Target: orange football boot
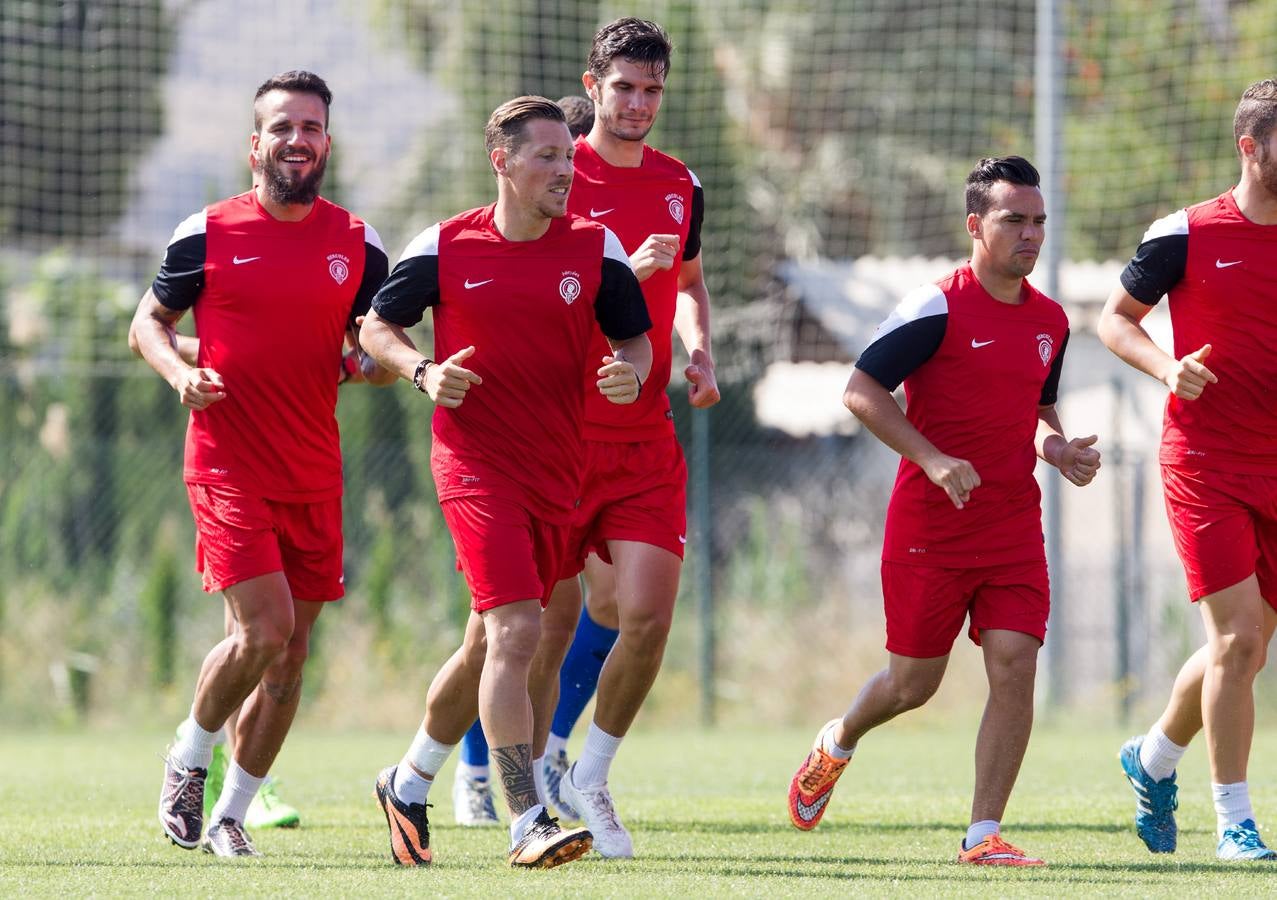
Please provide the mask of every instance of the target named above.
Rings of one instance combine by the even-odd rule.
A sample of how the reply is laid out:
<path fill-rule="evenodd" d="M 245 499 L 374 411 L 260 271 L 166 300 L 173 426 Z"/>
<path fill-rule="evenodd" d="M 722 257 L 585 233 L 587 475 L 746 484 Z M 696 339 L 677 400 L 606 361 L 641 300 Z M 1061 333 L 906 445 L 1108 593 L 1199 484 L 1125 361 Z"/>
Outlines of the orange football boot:
<path fill-rule="evenodd" d="M 961 850 L 956 861 L 961 864 L 1023 867 L 1047 865 L 1044 860 L 1030 857 L 1021 850 L 1003 840 L 1000 835 L 995 833 L 971 848 Z"/>
<path fill-rule="evenodd" d="M 811 750 L 791 781 L 788 798 L 789 815 L 794 826 L 802 830 L 811 830 L 819 823 L 827 807 L 835 783 L 846 767 L 849 760 L 835 758 L 824 751 L 822 745 L 823 734 L 841 720 L 835 718 L 821 728 L 817 735 Z"/>
<path fill-rule="evenodd" d="M 429 865 L 432 861 L 432 854 L 429 846 L 428 803 L 404 803 L 394 792 L 393 783 L 396 766 L 391 766 L 381 771 L 376 783 L 376 797 L 389 825 L 391 856 L 396 865 L 407 866 Z"/>

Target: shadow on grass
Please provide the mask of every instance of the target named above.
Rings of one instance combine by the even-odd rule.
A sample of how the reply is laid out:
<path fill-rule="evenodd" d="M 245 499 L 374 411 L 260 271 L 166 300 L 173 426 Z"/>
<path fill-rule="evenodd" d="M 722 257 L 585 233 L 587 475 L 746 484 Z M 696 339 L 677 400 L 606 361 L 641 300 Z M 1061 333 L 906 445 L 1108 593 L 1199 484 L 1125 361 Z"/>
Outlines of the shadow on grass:
<path fill-rule="evenodd" d="M 678 833 L 740 834 L 801 833 L 787 824 L 779 825 L 774 822 L 679 822 L 652 820 L 637 822 L 638 829 Z M 965 826 L 956 820 L 945 822 L 824 822 L 818 827 L 821 834 L 836 833 L 854 835 L 927 831 L 946 831 L 965 832 Z M 1060 822 L 1056 823 L 1017 823 L 1007 828 L 1008 833 L 1033 832 L 1087 832 L 1117 834 L 1133 831 L 1133 827 L 1123 824 L 1079 822 Z"/>

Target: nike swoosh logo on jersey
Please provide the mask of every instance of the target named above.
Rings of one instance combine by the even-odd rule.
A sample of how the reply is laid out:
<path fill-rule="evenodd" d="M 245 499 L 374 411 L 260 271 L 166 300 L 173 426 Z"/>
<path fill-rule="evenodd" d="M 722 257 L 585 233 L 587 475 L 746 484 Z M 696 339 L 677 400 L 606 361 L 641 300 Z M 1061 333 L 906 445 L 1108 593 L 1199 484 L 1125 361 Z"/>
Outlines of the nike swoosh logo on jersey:
<path fill-rule="evenodd" d="M 809 821 L 824 808 L 830 799 L 831 793 L 827 792 L 810 805 L 806 804 L 799 798 L 796 803 L 797 810 L 801 818 L 805 821 Z"/>
<path fill-rule="evenodd" d="M 472 289 L 487 284 L 495 279 L 490 278 L 482 281 L 472 282 L 468 279 L 465 281 L 464 286 L 467 289 Z"/>
<path fill-rule="evenodd" d="M 679 535 L 678 538 L 680 544 L 686 544 L 687 540 L 685 536 L 683 535 Z"/>
<path fill-rule="evenodd" d="M 614 211 L 615 208 L 610 208 L 602 210 L 596 210 L 591 208 L 590 212 L 590 216 L 594 218 L 602 216 Z"/>
<path fill-rule="evenodd" d="M 259 256 L 240 258 L 237 256 L 233 256 L 233 265 L 240 265 L 261 259 L 263 257 Z"/>
<path fill-rule="evenodd" d="M 979 342 L 972 338 L 971 345 L 972 349 L 976 349 L 993 343 L 997 339 L 992 339 L 987 341 Z"/>
<path fill-rule="evenodd" d="M 1217 269 L 1221 269 L 1231 267 L 1239 264 L 1245 260 L 1239 260 L 1226 262 L 1216 259 L 1215 265 Z"/>

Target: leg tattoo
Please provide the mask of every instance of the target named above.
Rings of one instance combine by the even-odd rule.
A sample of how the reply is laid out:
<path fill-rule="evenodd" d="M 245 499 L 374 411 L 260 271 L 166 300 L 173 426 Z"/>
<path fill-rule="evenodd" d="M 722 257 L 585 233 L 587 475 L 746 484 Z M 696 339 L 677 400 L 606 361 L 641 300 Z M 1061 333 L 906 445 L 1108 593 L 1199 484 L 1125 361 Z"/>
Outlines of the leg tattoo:
<path fill-rule="evenodd" d="M 512 816 L 517 817 L 538 804 L 537 795 L 532 768 L 530 744 L 518 744 L 505 747 L 491 749 L 491 755 L 497 766 L 508 805 Z"/>

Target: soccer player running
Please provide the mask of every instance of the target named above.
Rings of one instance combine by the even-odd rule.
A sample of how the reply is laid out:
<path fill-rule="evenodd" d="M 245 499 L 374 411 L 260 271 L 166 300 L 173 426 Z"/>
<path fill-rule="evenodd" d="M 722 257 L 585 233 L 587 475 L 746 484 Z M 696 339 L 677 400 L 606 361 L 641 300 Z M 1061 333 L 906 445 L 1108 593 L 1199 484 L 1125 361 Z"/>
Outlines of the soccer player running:
<path fill-rule="evenodd" d="M 489 749 L 480 721 L 476 720 L 461 742 L 460 757 L 454 772 L 452 795 L 454 815 L 457 824 L 469 827 L 491 827 L 499 824 L 492 793 L 490 776 Z M 592 695 L 602 661 L 601 657 L 596 660 L 587 625 L 589 616 L 583 616 L 571 649 L 559 674 L 561 694 L 567 694 L 566 702 L 561 696 L 552 725 L 551 742 L 560 733 L 564 744 L 571 730 L 570 724 L 560 731 L 553 730 L 553 726 L 569 719 L 573 724 Z M 588 98 L 578 95 L 566 95 L 555 102 L 563 110 L 570 135 L 574 139 L 589 132 L 594 122 L 594 105 Z M 580 818 L 573 812 L 569 817 L 574 821 Z M 603 655 L 612 647 L 609 641 Z"/>
<path fill-rule="evenodd" d="M 568 770 L 550 770 L 542 761 L 548 795 L 558 795 L 562 812 L 578 812 L 594 835 L 594 846 L 605 858 L 633 857 L 633 841 L 616 814 L 607 784 L 611 763 L 659 671 L 677 595 L 686 531 L 686 467 L 675 433 L 666 389 L 671 375 L 671 330 L 676 327 L 691 358 L 686 371 L 691 405 L 706 408 L 719 400 L 710 346 L 708 293 L 703 279 L 700 234 L 704 198 L 698 181 L 685 164 L 644 143 L 661 105 L 673 45 L 659 25 L 643 19 L 621 18 L 602 27 L 594 37 L 582 83 L 595 106 L 595 122 L 588 136 L 576 140 L 575 177 L 569 208 L 613 228 L 630 257 L 652 316 L 653 366 L 633 416 L 588 395 L 585 414 L 585 472 L 581 505 L 560 582 L 548 607 L 532 679 L 539 760 L 543 758 L 563 658 L 576 630 L 582 602 L 578 575 L 590 550 L 613 566 L 619 635 L 599 674 L 596 708 L 580 759 Z M 591 360 L 607 349 L 602 334 L 592 336 Z M 548 760 L 567 761 L 561 747 Z"/>
<path fill-rule="evenodd" d="M 887 629 L 888 667 L 869 679 L 844 716 L 823 726 L 791 783 L 788 801 L 791 822 L 802 830 L 814 829 L 826 812 L 832 792 L 862 737 L 875 727 L 925 703 L 939 688 L 953 643 L 970 615 L 969 637 L 983 649 L 989 693 L 976 745 L 975 783 L 971 822 L 957 858 L 965 864 L 1024 866 L 1044 864 L 1001 839 L 1000 824 L 1030 736 L 1037 654 L 1045 635 L 1050 600 L 1038 487 L 1034 477 L 1035 453 L 1077 486 L 1091 483 L 1101 462 L 1094 437 L 1065 439 L 1054 405 L 1069 331 L 1064 310 L 1028 283 L 1044 237 L 1045 215 L 1037 171 L 1022 157 L 982 159 L 966 179 L 966 228 L 973 241 L 971 260 L 952 274 L 909 293 L 881 325 L 857 362 L 843 402 L 880 440 L 903 456 L 887 510 L 881 573 Z M 903 382 L 908 408 L 902 412 L 890 392 Z"/>
<path fill-rule="evenodd" d="M 1152 224 L 1106 304 L 1099 325 L 1100 338 L 1118 357 L 1168 386 L 1160 457 L 1168 519 L 1186 575 L 1191 600 L 1197 602 L 1208 640 L 1180 668 L 1166 709 L 1146 735 L 1134 737 L 1120 749 L 1121 766 L 1136 792 L 1136 831 L 1152 853 L 1176 850 L 1176 765 L 1196 733 L 1205 727 L 1217 821 L 1217 857 L 1222 860 L 1275 860 L 1277 855 L 1261 841 L 1249 796 L 1247 766 L 1254 726 L 1253 684 L 1277 624 L 1277 421 L 1270 392 L 1277 379 L 1277 319 L 1272 286 L 1277 279 L 1277 78 L 1248 86 L 1234 114 L 1234 132 L 1241 170 L 1239 184 L 1217 197 L 1180 210 Z M 1139 324 L 1163 295 L 1169 295 L 1175 359 L 1158 348 Z"/>
<path fill-rule="evenodd" d="M 191 411 L 183 471 L 197 528 L 196 558 L 206 592 L 222 591 L 235 616 L 236 629 L 209 652 L 200 671 L 191 712 L 168 753 L 158 815 L 165 832 L 181 848 L 200 844 L 205 780 L 217 733 L 240 704 L 235 751 L 203 847 L 218 856 L 257 856 L 242 822 L 285 738 L 297 708 L 310 631 L 324 605 L 343 596 L 341 510 L 342 475 L 333 364 L 341 355 L 342 342 L 386 275 L 387 261 L 376 232 L 360 219 L 318 196 L 329 154 L 328 113 L 332 95 L 322 78 L 305 71 L 290 71 L 266 80 L 256 92 L 250 160 L 261 176 L 255 189 L 208 206 L 178 225 L 152 288 L 143 296 L 130 328 L 129 344 L 168 382 Z M 197 366 L 180 357 L 174 324 L 192 308 L 199 337 Z M 371 381 L 393 382 L 391 373 L 373 369 Z"/>
<path fill-rule="evenodd" d="M 360 337 L 371 356 L 434 399 L 431 464 L 438 495 L 473 600 L 463 643 L 437 674 L 429 689 L 424 720 L 401 763 L 381 771 L 375 789 L 389 826 L 392 858 L 403 866 L 431 862 L 426 799 L 436 773 L 478 714 L 497 766 L 511 816 L 509 864 L 518 867 L 551 867 L 576 859 L 591 848 L 588 829 L 563 830 L 539 802 L 532 767 L 532 713 L 528 690 L 529 668 L 540 637 L 542 612 L 560 570 L 582 478 L 582 415 L 587 387 L 581 376 L 588 363 L 596 372 L 587 389 L 617 406 L 633 406 L 651 367 L 650 321 L 637 280 L 616 236 L 600 224 L 567 213 L 574 149 L 561 109 L 542 97 L 519 97 L 494 110 L 485 131 L 489 159 L 497 178 L 498 201 L 431 226 L 411 242 L 376 298 Z M 420 354 L 404 332 L 432 308 L 437 362 Z M 597 326 L 609 338 L 603 352 L 591 358 L 590 336 Z"/>

